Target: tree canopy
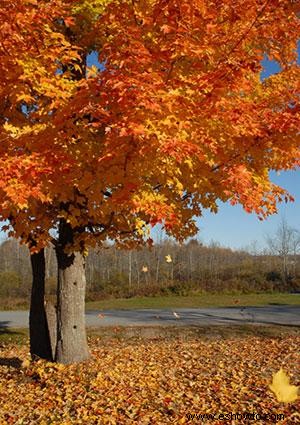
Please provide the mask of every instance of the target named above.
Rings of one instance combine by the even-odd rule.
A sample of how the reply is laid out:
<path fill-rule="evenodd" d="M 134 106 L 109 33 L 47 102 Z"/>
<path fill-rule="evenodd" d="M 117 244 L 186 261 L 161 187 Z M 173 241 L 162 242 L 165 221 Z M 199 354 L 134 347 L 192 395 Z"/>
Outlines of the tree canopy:
<path fill-rule="evenodd" d="M 21 0 L 14 2 L 3 0 L 0 8 L 1 96 L 0 109 L 0 173 L 0 216 L 9 223 L 3 228 L 38 250 L 50 241 L 51 233 L 62 219 L 72 227 L 74 235 L 73 249 L 81 249 L 110 238 L 128 246 L 149 239 L 146 227 L 162 223 L 168 233 L 180 240 L 197 232 L 194 218 L 201 215 L 204 207 L 216 212 L 218 200 L 240 203 L 247 212 L 255 212 L 261 219 L 275 212 L 277 201 L 293 199 L 287 192 L 270 181 L 269 170 L 293 169 L 299 166 L 299 67 L 297 60 L 296 43 L 300 28 L 296 3 L 291 0 L 255 0 L 197 1 L 180 0 L 102 1 Z M 264 55 L 279 62 L 282 71 L 261 82 L 260 76 Z M 100 66 L 87 66 L 87 56 L 96 51 Z"/>

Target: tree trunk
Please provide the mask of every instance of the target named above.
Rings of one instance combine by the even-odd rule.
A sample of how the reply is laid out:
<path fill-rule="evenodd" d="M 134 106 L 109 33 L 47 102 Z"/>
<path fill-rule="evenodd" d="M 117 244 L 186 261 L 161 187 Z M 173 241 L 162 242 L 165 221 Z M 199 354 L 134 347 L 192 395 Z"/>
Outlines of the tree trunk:
<path fill-rule="evenodd" d="M 30 328 L 30 352 L 33 360 L 41 358 L 51 361 L 53 360 L 48 326 L 44 302 L 45 286 L 45 261 L 44 250 L 42 250 L 37 253 L 31 255 L 31 263 L 33 276 L 31 298 L 29 322 Z"/>
<path fill-rule="evenodd" d="M 83 255 L 78 252 L 67 254 L 64 249 L 68 243 L 72 243 L 73 236 L 72 229 L 66 222 L 62 220 L 60 225 L 59 234 L 59 243 L 56 248 L 56 252 L 58 265 L 58 280 L 57 303 L 57 341 L 55 359 L 57 362 L 66 364 L 83 361 L 89 359 L 89 352 L 87 342 L 85 326 L 85 289 L 86 285 L 85 268 L 85 263 Z"/>
<path fill-rule="evenodd" d="M 56 307 L 51 302 L 47 301 L 45 304 L 45 308 L 46 314 L 49 333 L 50 341 L 52 355 L 53 361 L 55 358 L 56 347 L 57 341 L 57 326 Z"/>
<path fill-rule="evenodd" d="M 284 289 L 287 289 L 288 285 L 289 278 L 288 263 L 288 256 L 286 255 L 283 256 L 282 273 L 283 277 Z"/>
<path fill-rule="evenodd" d="M 129 251 L 128 259 L 129 261 L 129 265 L 128 263 L 129 269 L 128 277 L 129 287 L 129 292 L 131 291 L 132 283 L 132 251 Z"/>

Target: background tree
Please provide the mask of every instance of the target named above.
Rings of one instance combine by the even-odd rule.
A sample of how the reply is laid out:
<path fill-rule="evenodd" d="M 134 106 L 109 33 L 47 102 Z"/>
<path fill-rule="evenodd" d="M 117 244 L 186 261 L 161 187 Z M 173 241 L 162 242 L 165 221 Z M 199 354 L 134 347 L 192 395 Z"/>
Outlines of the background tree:
<path fill-rule="evenodd" d="M 284 284 L 286 285 L 291 277 L 291 270 L 293 269 L 295 273 L 296 256 L 300 251 L 300 234 L 298 230 L 288 225 L 286 219 L 282 218 L 275 235 L 271 235 L 267 236 L 266 240 L 270 250 L 273 255 L 278 255 L 282 262 L 282 276 Z"/>
<path fill-rule="evenodd" d="M 128 298 L 136 296 L 150 296 L 175 294 L 182 295 L 204 294 L 213 292 L 222 293 L 286 292 L 300 289 L 300 254 L 290 256 L 290 278 L 285 285 L 282 273 L 282 262 L 277 253 L 273 254 L 267 249 L 259 253 L 250 253 L 244 250 L 233 250 L 225 247 L 191 243 L 180 244 L 176 243 L 171 244 L 166 241 L 156 242 L 153 248 L 134 249 L 129 251 L 117 249 L 114 245 L 89 250 L 89 255 L 86 260 L 87 301 L 101 300 L 105 298 Z M 11 239 L 0 245 L 0 309 L 6 308 L 17 309 L 28 304 L 30 297 L 30 259 L 26 247 L 19 247 L 17 240 Z M 54 249 L 53 248 L 45 282 L 46 302 L 55 301 L 57 273 L 57 267 Z M 173 283 L 170 278 L 170 264 L 164 259 L 168 254 L 173 260 Z M 129 286 L 129 252 L 132 257 L 131 283 Z M 146 280 L 143 270 L 145 264 L 148 270 Z M 49 259 L 49 248 L 44 255 Z M 214 259 L 212 270 L 211 259 L 212 255 Z M 157 266 L 158 257 L 160 261 L 158 271 Z M 16 256 L 19 248 L 19 258 Z"/>
<path fill-rule="evenodd" d="M 194 2 L 171 0 L 67 2 L 23 0 L 17 10 L 25 13 L 15 20 L 8 16 L 9 28 L 1 37 L 5 72 L 9 79 L 1 86 L 9 101 L 3 104 L 1 136 L 5 142 L 1 147 L 4 157 L 0 165 L 3 170 L 1 217 L 9 221 L 11 234 L 22 239 L 38 254 L 51 239 L 55 244 L 58 263 L 58 284 L 56 360 L 66 363 L 86 359 L 88 355 L 84 326 L 84 257 L 87 247 L 102 244 L 109 238 L 128 248 L 151 241 L 147 234 L 147 226 L 162 222 L 167 233 L 181 241 L 197 232 L 194 216 L 201 216 L 203 207 L 217 212 L 217 200 L 241 203 L 246 211 L 254 212 L 263 218 L 276 211 L 276 201 L 292 199 L 285 191 L 270 182 L 267 170 L 293 169 L 299 165 L 299 110 L 297 106 L 299 87 L 299 69 L 296 63 L 296 44 L 299 28 L 294 2 L 273 0 L 262 4 L 258 0 L 215 2 L 199 0 Z M 263 54 L 276 59 L 281 67 L 281 72 L 263 82 L 259 79 Z M 87 56 L 92 51 L 97 52 L 100 67 L 87 67 Z M 1 11 L 3 22 L 9 13 L 9 3 L 4 1 Z M 11 79 L 16 62 L 18 75 Z M 58 233 L 56 239 L 50 234 L 53 229 Z M 38 261 L 41 266 L 44 257 L 41 253 Z"/>

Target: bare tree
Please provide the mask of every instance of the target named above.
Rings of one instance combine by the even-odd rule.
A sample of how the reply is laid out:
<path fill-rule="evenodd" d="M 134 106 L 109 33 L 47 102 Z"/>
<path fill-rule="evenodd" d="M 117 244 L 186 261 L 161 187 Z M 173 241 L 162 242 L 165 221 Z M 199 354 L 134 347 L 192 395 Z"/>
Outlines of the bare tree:
<path fill-rule="evenodd" d="M 285 218 L 282 218 L 275 234 L 273 235 L 269 235 L 266 237 L 266 241 L 270 250 L 273 255 L 279 256 L 282 262 L 282 276 L 284 284 L 287 284 L 290 276 L 290 266 L 296 261 L 296 257 L 300 250 L 300 232 L 296 229 L 289 226 Z"/>

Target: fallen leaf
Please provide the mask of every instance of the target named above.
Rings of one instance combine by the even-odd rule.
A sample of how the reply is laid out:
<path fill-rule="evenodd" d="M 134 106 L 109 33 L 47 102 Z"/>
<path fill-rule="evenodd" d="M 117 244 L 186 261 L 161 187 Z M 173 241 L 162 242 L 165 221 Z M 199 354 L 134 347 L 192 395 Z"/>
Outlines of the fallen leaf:
<path fill-rule="evenodd" d="M 298 387 L 289 383 L 290 379 L 289 377 L 282 368 L 279 371 L 273 375 L 273 379 L 272 384 L 269 385 L 270 389 L 274 392 L 278 401 L 287 403 L 295 401 L 298 397 Z"/>

